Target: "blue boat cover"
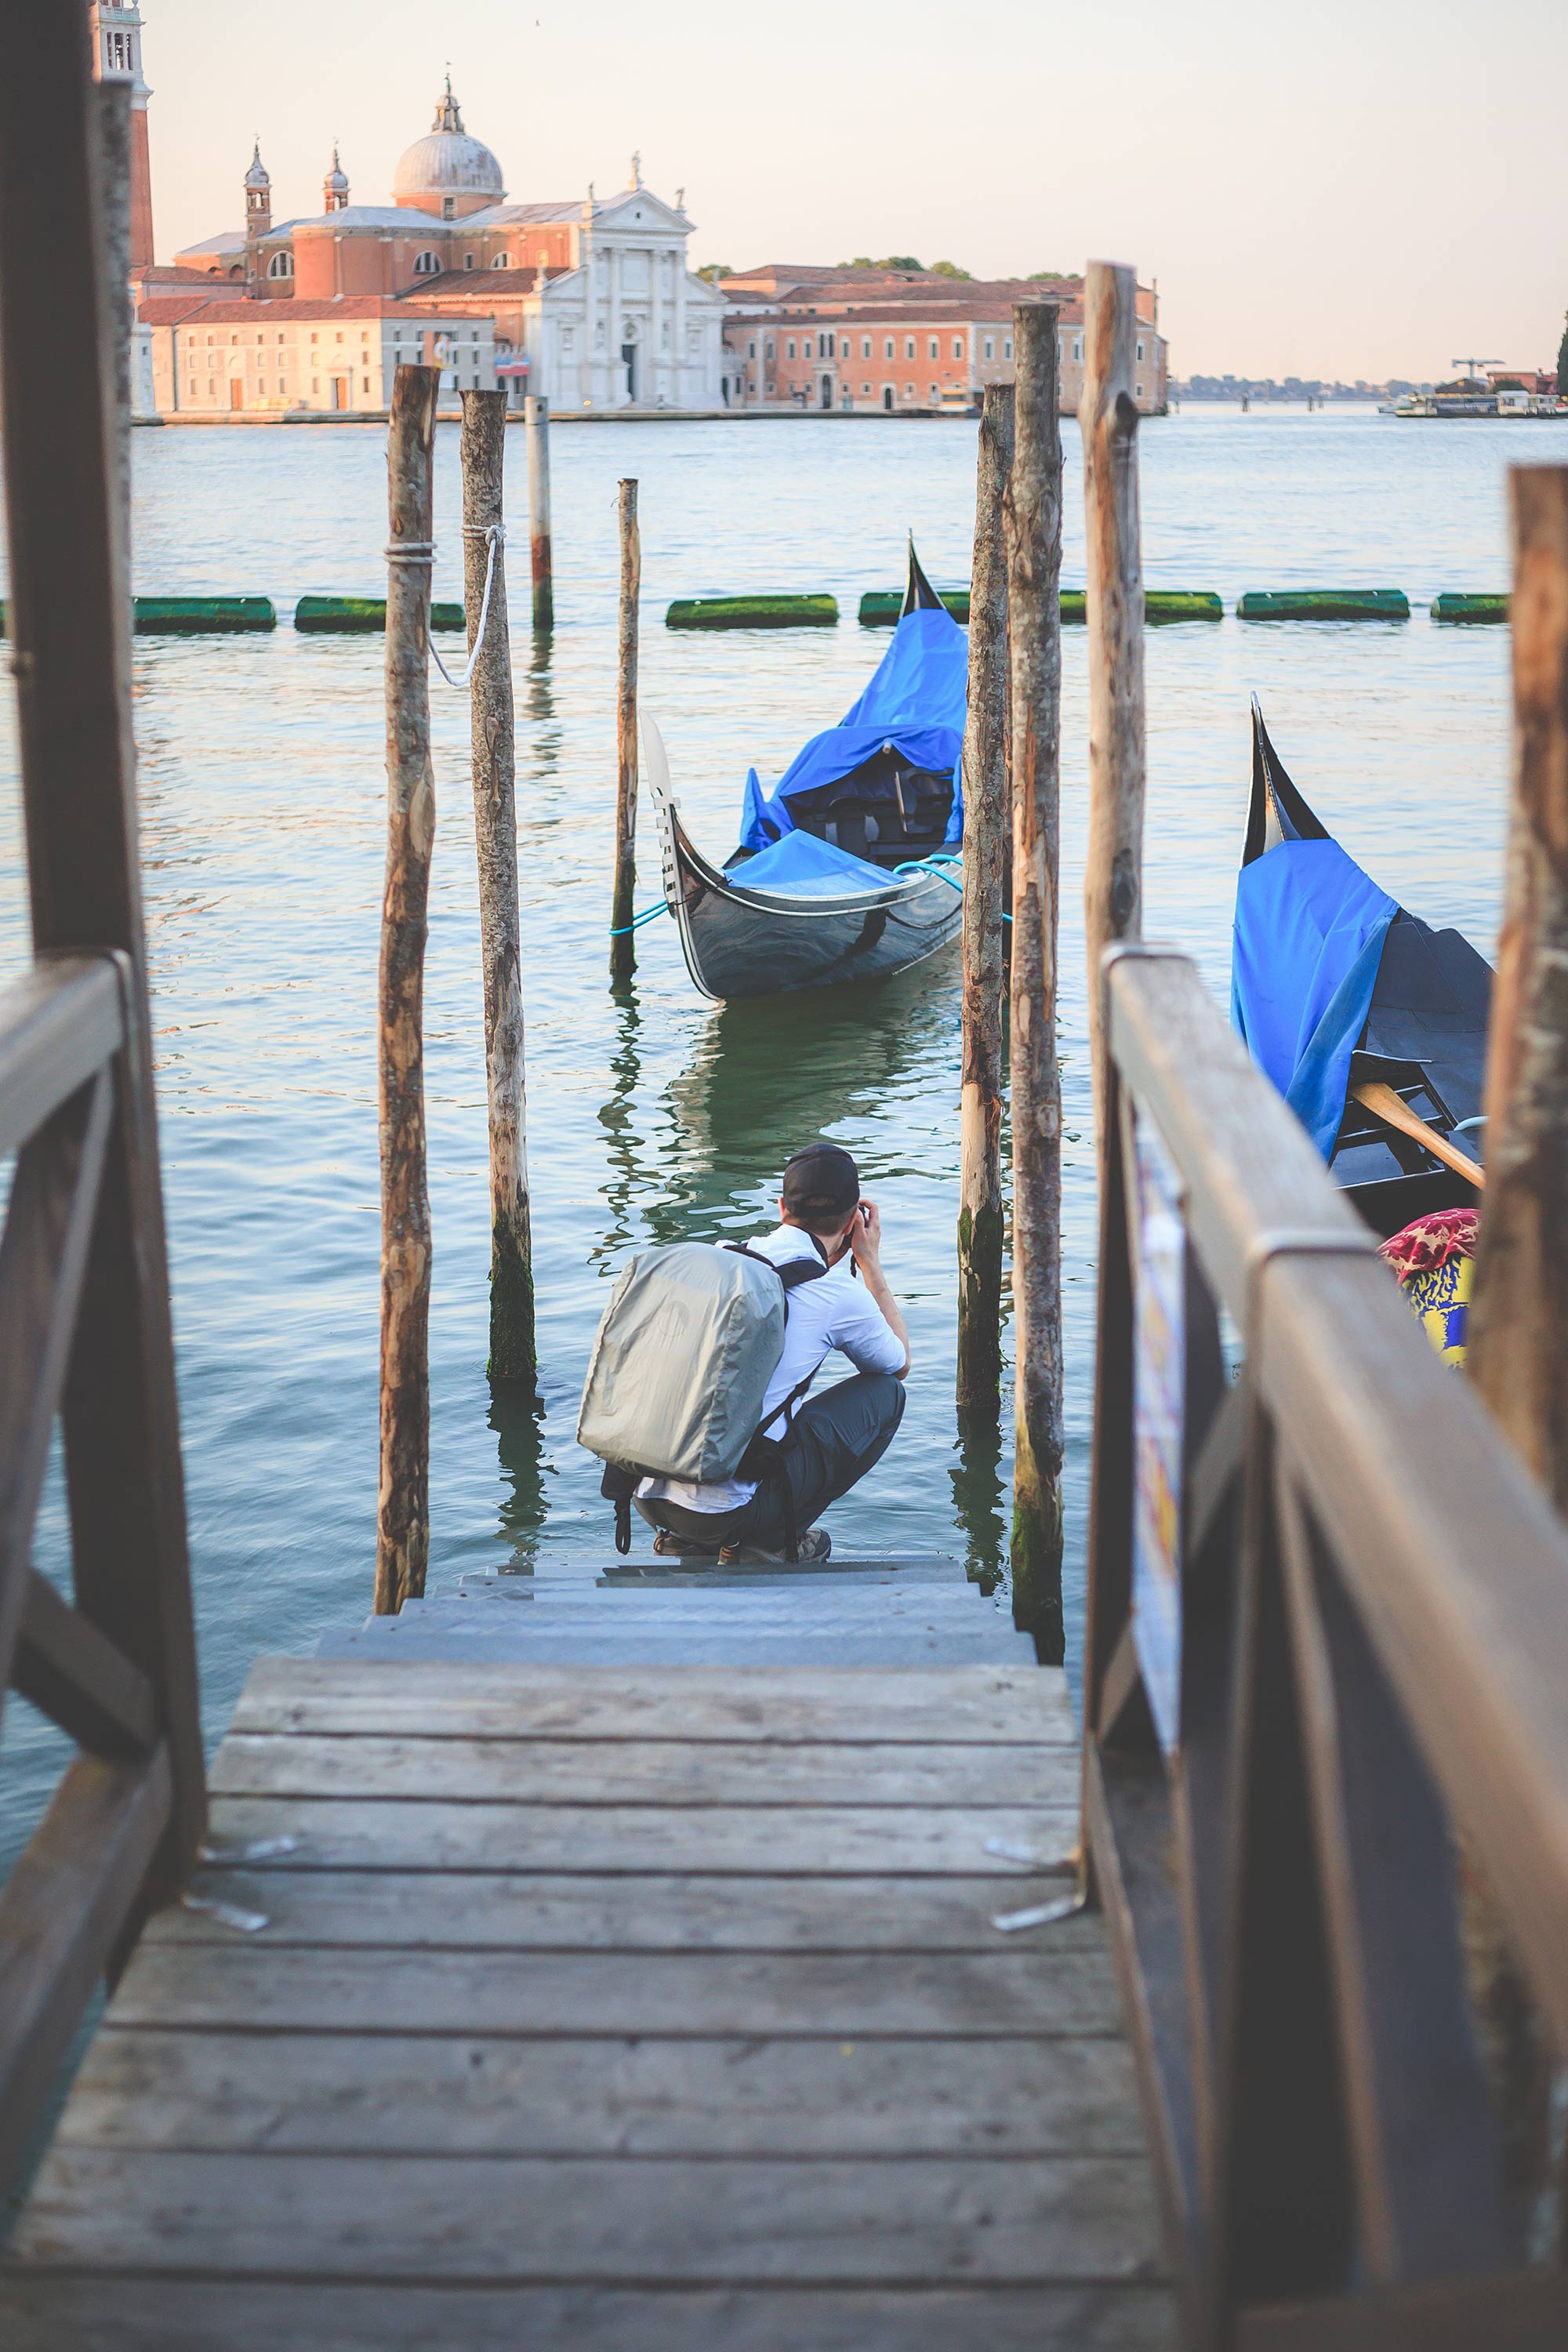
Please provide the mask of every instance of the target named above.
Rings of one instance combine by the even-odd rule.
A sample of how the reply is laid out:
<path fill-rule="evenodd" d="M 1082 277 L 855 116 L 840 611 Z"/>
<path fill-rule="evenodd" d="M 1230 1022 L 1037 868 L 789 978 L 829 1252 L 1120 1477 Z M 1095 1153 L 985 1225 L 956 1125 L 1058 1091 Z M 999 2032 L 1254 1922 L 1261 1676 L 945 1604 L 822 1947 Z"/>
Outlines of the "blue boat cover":
<path fill-rule="evenodd" d="M 885 892 L 894 877 L 875 866 L 805 832 L 793 829 L 753 856 L 728 870 L 731 878 L 745 887 L 788 894 L 819 897 L 842 896 L 870 888 Z"/>
<path fill-rule="evenodd" d="M 916 770 L 954 775 L 954 794 L 945 843 L 955 846 L 962 839 L 962 794 L 957 772 L 965 719 L 968 653 L 967 634 L 942 606 L 912 610 L 900 620 L 886 655 L 862 694 L 838 725 L 813 738 L 797 755 L 771 795 L 764 793 L 754 769 L 748 773 L 742 815 L 741 846 L 760 851 L 793 829 L 789 799 L 838 781 L 889 744 Z"/>
<path fill-rule="evenodd" d="M 1332 839 L 1295 838 L 1277 801 L 1275 808 L 1287 836 L 1240 869 L 1236 903 L 1233 958 L 1233 1020 L 1252 1055 L 1294 1109 L 1325 1159 L 1331 1157 L 1343 1116 L 1351 1059 L 1367 1022 L 1385 938 L 1398 907 Z"/>

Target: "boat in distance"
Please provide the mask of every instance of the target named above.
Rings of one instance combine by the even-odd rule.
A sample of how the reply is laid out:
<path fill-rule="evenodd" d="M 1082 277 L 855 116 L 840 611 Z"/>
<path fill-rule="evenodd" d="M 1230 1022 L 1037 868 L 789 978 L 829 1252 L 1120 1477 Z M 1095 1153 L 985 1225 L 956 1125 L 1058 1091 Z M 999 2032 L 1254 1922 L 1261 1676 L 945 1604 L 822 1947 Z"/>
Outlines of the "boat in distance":
<path fill-rule="evenodd" d="M 867 688 L 840 723 L 810 739 L 769 795 L 752 769 L 746 780 L 740 843 L 721 867 L 705 857 L 691 839 L 672 795 L 665 744 L 651 716 L 643 719 L 646 769 L 659 833 L 666 907 L 676 920 L 689 972 L 702 993 L 720 1001 L 887 979 L 937 952 L 955 937 L 963 915 L 959 861 L 963 813 L 959 770 L 967 687 L 967 639 L 921 572 L 910 543 L 909 586 L 891 645 Z"/>
<path fill-rule="evenodd" d="M 1233 948 L 1233 1016 L 1250 1051 L 1297 1113 L 1363 1220 L 1384 1240 L 1434 1212 L 1476 1207 L 1484 1181 L 1482 1104 L 1492 972 L 1486 961 L 1458 929 L 1435 929 L 1381 890 L 1330 835 L 1282 766 L 1254 698 L 1251 793 L 1237 899 Z"/>

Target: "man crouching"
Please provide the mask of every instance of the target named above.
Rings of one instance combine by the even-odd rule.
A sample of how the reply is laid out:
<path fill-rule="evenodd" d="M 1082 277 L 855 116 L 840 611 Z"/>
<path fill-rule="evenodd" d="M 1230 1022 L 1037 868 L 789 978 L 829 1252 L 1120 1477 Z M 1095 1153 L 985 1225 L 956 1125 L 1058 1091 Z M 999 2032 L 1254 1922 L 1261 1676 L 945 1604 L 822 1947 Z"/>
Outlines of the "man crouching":
<path fill-rule="evenodd" d="M 656 1529 L 655 1553 L 716 1558 L 721 1562 L 821 1561 L 830 1554 L 831 1538 L 815 1521 L 879 1461 L 902 1417 L 910 1351 L 906 1325 L 880 1267 L 880 1216 L 874 1202 L 861 1198 L 858 1169 L 848 1151 L 819 1141 L 795 1154 L 784 1171 L 778 1228 L 747 1247 L 781 1267 L 815 1253 L 826 1271 L 790 1290 L 783 1352 L 764 1394 L 761 1435 L 770 1446 L 769 1475 L 709 1484 L 650 1476 L 637 1488 L 637 1508 Z M 822 1363 L 835 1349 L 847 1357 L 857 1374 L 816 1399 L 801 1402 Z"/>

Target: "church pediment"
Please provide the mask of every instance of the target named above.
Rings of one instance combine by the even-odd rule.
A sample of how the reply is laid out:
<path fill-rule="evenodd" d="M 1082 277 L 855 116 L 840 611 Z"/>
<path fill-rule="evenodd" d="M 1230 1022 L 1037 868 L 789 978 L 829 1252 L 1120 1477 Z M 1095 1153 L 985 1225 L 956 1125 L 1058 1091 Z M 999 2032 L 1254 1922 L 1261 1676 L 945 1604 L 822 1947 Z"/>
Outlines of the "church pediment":
<path fill-rule="evenodd" d="M 692 223 L 646 188 L 629 188 L 616 197 L 595 204 L 595 228 L 637 232 L 657 231 L 684 237 L 691 233 Z"/>

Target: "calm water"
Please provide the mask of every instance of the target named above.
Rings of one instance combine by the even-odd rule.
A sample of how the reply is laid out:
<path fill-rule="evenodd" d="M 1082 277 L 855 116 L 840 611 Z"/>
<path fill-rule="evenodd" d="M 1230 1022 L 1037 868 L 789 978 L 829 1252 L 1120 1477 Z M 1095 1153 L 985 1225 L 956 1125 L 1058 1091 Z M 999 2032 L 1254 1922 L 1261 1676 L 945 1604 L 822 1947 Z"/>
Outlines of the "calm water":
<path fill-rule="evenodd" d="M 670 596 L 760 587 L 835 591 L 849 616 L 863 588 L 897 585 L 907 527 L 939 580 L 967 577 L 975 444 L 969 424 L 764 419 L 718 425 L 574 426 L 554 435 L 558 631 L 535 655 L 515 585 L 520 828 L 542 1413 L 495 1406 L 485 1381 L 489 1198 L 466 700 L 436 685 L 439 805 L 426 1006 L 436 1279 L 431 1323 L 433 1575 L 605 1546 L 609 1516 L 571 1434 L 587 1349 L 612 1275 L 647 1240 L 741 1234 L 763 1224 L 787 1151 L 818 1131 L 849 1146 L 885 1211 L 889 1274 L 908 1306 L 916 1360 L 904 1432 L 886 1464 L 832 1518 L 839 1547 L 959 1549 L 981 1568 L 1001 1557 L 1005 1449 L 958 1450 L 952 1398 L 958 987 L 952 957 L 877 992 L 713 1009 L 695 996 L 669 923 L 644 929 L 636 991 L 617 1002 L 604 977 L 613 783 L 616 479 L 639 477 L 644 535 L 644 699 L 664 727 L 679 795 L 700 842 L 727 852 L 748 762 L 768 777 L 852 698 L 888 640 L 854 626 L 795 635 L 683 635 L 660 625 Z M 376 1486 L 378 1196 L 374 1035 L 384 795 L 379 641 L 299 636 L 286 625 L 271 638 L 138 642 L 136 683 L 154 1013 L 188 1486 L 208 1725 L 217 1731 L 258 1650 L 302 1650 L 369 1609 Z M 1185 941 L 1222 992 L 1247 773 L 1247 692 L 1258 690 L 1281 753 L 1318 809 L 1374 875 L 1433 921 L 1458 923 L 1489 954 L 1497 918 L 1507 741 L 1507 632 L 1436 630 L 1421 611 L 1408 626 L 1184 626 L 1149 638 L 1148 929 Z M 1503 469 L 1511 459 L 1568 458 L 1568 426 L 1405 424 L 1370 414 L 1193 410 L 1143 433 L 1144 552 L 1149 584 L 1221 590 L 1350 583 L 1433 592 L 1507 585 Z M 284 616 L 302 592 L 379 589 L 385 520 L 382 436 L 374 428 L 145 432 L 135 438 L 137 588 L 271 593 Z M 1084 638 L 1066 636 L 1063 825 L 1069 1586 L 1080 1581 L 1092 1309 L 1092 1171 L 1079 907 L 1086 756 Z M 26 954 L 10 707 L 0 737 L 0 961 Z M 6 1715 L 12 1836 L 49 1757 L 47 1737 L 19 1704 Z M 437 594 L 459 594 L 458 429 L 440 430 Z M 1082 582 L 1079 444 L 1068 427 L 1066 580 Z M 521 436 L 509 441 L 514 576 L 527 571 Z M 658 892 L 658 851 L 647 828 L 640 905 Z M 58 1558 L 58 1504 L 48 1504 L 39 1551 Z"/>

